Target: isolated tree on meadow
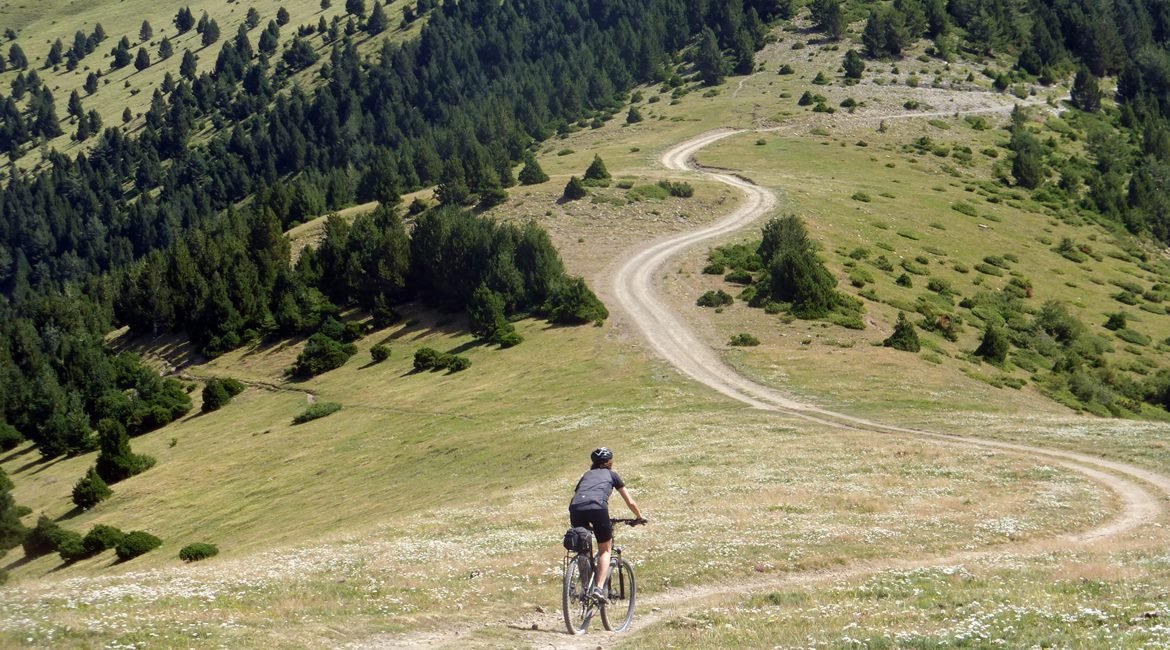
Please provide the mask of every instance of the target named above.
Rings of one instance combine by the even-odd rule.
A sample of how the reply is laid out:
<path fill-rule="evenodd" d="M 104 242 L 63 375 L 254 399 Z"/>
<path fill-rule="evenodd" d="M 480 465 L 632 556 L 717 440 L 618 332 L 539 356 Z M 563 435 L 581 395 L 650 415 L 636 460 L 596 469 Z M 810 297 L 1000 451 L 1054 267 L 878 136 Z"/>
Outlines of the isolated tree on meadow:
<path fill-rule="evenodd" d="M 272 56 L 277 51 L 279 44 L 279 29 L 274 21 L 270 21 L 259 37 L 257 45 L 259 51 L 268 56 Z"/>
<path fill-rule="evenodd" d="M 13 43 L 10 47 L 8 55 L 8 61 L 11 68 L 17 70 L 25 70 L 28 66 L 28 58 L 18 44 Z"/>
<path fill-rule="evenodd" d="M 125 107 L 122 116 L 122 120 L 124 124 L 128 123 L 133 120 L 133 115 L 129 107 Z"/>
<path fill-rule="evenodd" d="M 123 68 L 131 63 L 133 58 L 129 51 L 129 40 L 124 36 L 119 43 L 113 48 L 111 52 L 113 60 L 111 65 L 112 69 L 119 69 Z"/>
<path fill-rule="evenodd" d="M 194 81 L 198 72 L 197 61 L 197 56 L 187 49 L 184 53 L 180 66 L 180 75 L 189 80 Z"/>
<path fill-rule="evenodd" d="M 64 47 L 60 38 L 58 38 L 51 47 L 45 59 L 44 68 L 49 68 L 58 65 L 62 62 Z"/>
<path fill-rule="evenodd" d="M 359 17 L 364 17 L 365 13 L 365 4 L 364 0 L 346 0 L 345 7 L 346 13 Z"/>
<path fill-rule="evenodd" d="M 133 453 L 126 431 L 122 424 L 114 420 L 107 418 L 98 422 L 98 431 L 100 451 L 95 464 L 96 473 L 108 484 L 113 484 L 143 472 L 155 464 L 155 459 L 149 456 Z"/>
<path fill-rule="evenodd" d="M 243 23 L 247 30 L 253 29 L 259 24 L 261 17 L 258 11 L 253 6 L 248 8 L 245 19 Z"/>
<path fill-rule="evenodd" d="M 195 25 L 195 19 L 189 7 L 189 6 L 178 9 L 174 22 L 179 34 L 185 33 L 191 30 Z"/>
<path fill-rule="evenodd" d="M 290 19 L 289 13 L 284 6 L 280 6 L 277 11 L 275 19 L 278 25 L 283 26 L 289 23 Z"/>
<path fill-rule="evenodd" d="M 909 320 L 904 312 L 899 312 L 898 318 L 893 332 L 890 337 L 883 341 L 883 346 L 910 352 L 918 352 L 920 349 L 920 343 L 913 324 Z"/>
<path fill-rule="evenodd" d="M 173 56 L 173 45 L 168 37 L 164 36 L 160 41 L 158 55 L 160 60 L 165 60 Z"/>
<path fill-rule="evenodd" d="M 588 192 L 581 179 L 576 176 L 571 176 L 563 191 L 563 200 L 577 200 L 586 196 Z"/>
<path fill-rule="evenodd" d="M 856 50 L 851 49 L 846 52 L 843 62 L 843 66 L 846 78 L 851 79 L 861 79 L 866 67 L 864 60 Z"/>
<path fill-rule="evenodd" d="M 134 64 L 136 69 L 140 71 L 144 70 L 151 65 L 150 57 L 147 51 L 144 47 L 140 47 L 137 53 Z"/>
<path fill-rule="evenodd" d="M 1002 327 L 994 323 L 989 323 L 985 330 L 980 344 L 975 351 L 975 355 L 997 365 L 1002 364 L 1006 361 L 1007 355 L 1010 349 L 1010 341 Z"/>
<path fill-rule="evenodd" d="M 98 78 L 96 74 L 91 71 L 87 76 L 83 86 L 83 88 L 89 96 L 93 94 L 98 90 Z"/>
<path fill-rule="evenodd" d="M 320 5 L 321 10 L 323 11 L 327 10 L 331 8 L 332 4 L 331 0 L 321 0 Z"/>
<path fill-rule="evenodd" d="M 90 467 L 85 476 L 76 483 L 72 490 L 72 500 L 77 507 L 84 509 L 90 509 L 102 501 L 112 496 L 112 491 L 107 484 L 96 471 L 96 467 Z"/>
<path fill-rule="evenodd" d="M 524 159 L 524 165 L 518 174 L 517 179 L 521 185 L 532 185 L 547 182 L 549 179 L 548 175 L 544 172 L 535 158 L 531 153 L 526 153 Z"/>
<path fill-rule="evenodd" d="M 149 41 L 153 34 L 153 29 L 148 20 L 144 20 L 141 25 L 139 35 L 140 42 L 144 42 Z"/>
<path fill-rule="evenodd" d="M 207 23 L 202 32 L 201 42 L 204 47 L 207 47 L 219 40 L 220 36 L 220 29 L 217 22 L 213 19 Z"/>
<path fill-rule="evenodd" d="M 599 155 L 595 154 L 594 158 L 584 175 L 584 179 L 597 181 L 610 179 L 611 177 Z"/>
<path fill-rule="evenodd" d="M 73 117 L 80 119 L 84 113 L 84 109 L 78 92 L 75 90 L 71 92 L 67 105 L 67 114 Z"/>

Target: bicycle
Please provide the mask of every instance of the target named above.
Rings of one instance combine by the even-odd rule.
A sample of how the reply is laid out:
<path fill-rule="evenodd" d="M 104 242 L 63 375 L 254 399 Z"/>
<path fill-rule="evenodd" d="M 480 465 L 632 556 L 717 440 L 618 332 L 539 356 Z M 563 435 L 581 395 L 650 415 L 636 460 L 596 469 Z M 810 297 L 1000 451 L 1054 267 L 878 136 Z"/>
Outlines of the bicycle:
<path fill-rule="evenodd" d="M 625 631 L 630 625 L 634 616 L 636 584 L 632 565 L 622 557 L 622 548 L 615 545 L 611 551 L 610 568 L 606 581 L 607 604 L 598 605 L 591 595 L 596 575 L 596 560 L 591 547 L 587 553 L 567 551 L 564 560 L 562 606 L 564 621 L 570 634 L 585 634 L 595 612 L 599 613 L 604 629 L 615 632 Z M 612 524 L 624 523 L 630 526 L 645 524 L 643 519 L 610 519 Z M 616 613 L 620 618 L 614 619 Z"/>

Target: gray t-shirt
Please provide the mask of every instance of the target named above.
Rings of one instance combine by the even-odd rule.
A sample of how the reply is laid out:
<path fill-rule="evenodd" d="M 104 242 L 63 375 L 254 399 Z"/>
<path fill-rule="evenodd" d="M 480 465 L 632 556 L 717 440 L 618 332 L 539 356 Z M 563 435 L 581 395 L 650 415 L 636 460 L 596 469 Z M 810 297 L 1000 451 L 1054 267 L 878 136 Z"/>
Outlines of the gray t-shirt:
<path fill-rule="evenodd" d="M 626 486 L 617 473 L 609 469 L 600 468 L 590 470 L 584 473 L 577 485 L 569 507 L 569 511 L 594 510 L 606 510 L 608 506 L 608 499 L 613 489 L 619 489 Z"/>

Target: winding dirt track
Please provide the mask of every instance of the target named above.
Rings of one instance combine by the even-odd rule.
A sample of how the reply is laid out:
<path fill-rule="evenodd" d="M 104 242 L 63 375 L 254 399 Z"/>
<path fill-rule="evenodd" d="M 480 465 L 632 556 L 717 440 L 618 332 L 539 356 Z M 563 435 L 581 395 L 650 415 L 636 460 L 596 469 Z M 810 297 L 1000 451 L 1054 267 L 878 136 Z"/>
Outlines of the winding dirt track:
<path fill-rule="evenodd" d="M 626 260 L 615 275 L 613 291 L 619 306 L 657 354 L 687 376 L 727 396 L 753 407 L 793 416 L 821 424 L 859 430 L 922 437 L 946 444 L 984 448 L 1042 458 L 1086 477 L 1116 494 L 1122 505 L 1118 514 L 1098 527 L 1012 548 L 1013 552 L 1069 548 L 1117 537 L 1144 525 L 1155 523 L 1164 511 L 1164 502 L 1170 494 L 1170 477 L 1124 463 L 1057 449 L 974 438 L 884 424 L 827 410 L 793 400 L 772 389 L 744 378 L 718 356 L 659 296 L 654 282 L 667 260 L 692 246 L 739 230 L 767 215 L 777 203 L 774 193 L 739 177 L 700 168 L 693 163 L 693 156 L 705 146 L 745 131 L 722 129 L 702 134 L 663 153 L 661 163 L 668 169 L 700 174 L 739 190 L 745 198 L 736 211 L 701 229 L 661 239 Z M 640 606 L 634 632 L 705 598 L 763 588 L 864 574 L 877 570 L 968 561 L 991 555 L 987 551 L 962 553 L 941 557 L 884 561 L 880 566 L 865 564 L 830 572 L 764 577 L 746 583 L 679 590 L 661 594 L 643 601 L 645 606 L 655 606 L 648 612 Z M 619 639 L 592 634 L 587 638 L 568 638 L 554 644 L 559 647 L 596 647 Z"/>

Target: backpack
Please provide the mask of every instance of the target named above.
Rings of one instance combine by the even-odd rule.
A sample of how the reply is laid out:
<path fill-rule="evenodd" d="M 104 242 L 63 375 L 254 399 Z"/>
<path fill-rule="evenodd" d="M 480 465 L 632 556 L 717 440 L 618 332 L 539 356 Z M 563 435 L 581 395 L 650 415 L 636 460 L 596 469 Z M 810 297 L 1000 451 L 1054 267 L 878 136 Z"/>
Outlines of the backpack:
<path fill-rule="evenodd" d="M 587 528 L 581 527 L 574 527 L 567 530 L 563 539 L 563 546 L 567 551 L 572 552 L 588 554 L 592 555 L 592 531 Z"/>

